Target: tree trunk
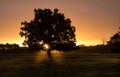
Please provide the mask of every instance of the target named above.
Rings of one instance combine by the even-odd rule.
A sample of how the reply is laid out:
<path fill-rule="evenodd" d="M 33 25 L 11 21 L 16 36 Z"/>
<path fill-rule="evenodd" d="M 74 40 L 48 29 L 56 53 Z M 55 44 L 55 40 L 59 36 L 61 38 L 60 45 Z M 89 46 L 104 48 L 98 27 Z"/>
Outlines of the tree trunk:
<path fill-rule="evenodd" d="M 50 58 L 51 56 L 51 50 L 49 50 L 51 49 L 47 50 L 47 53 Z"/>

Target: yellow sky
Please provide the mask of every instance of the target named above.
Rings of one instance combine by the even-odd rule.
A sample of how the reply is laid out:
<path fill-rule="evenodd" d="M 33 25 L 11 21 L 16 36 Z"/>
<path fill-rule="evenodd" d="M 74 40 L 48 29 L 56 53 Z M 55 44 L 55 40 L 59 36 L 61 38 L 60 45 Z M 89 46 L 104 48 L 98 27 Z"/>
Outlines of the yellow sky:
<path fill-rule="evenodd" d="M 63 13 L 65 14 L 65 17 L 70 18 L 72 22 L 72 25 L 76 27 L 76 32 L 77 44 L 94 45 L 98 44 L 102 44 L 103 40 L 109 40 L 110 37 L 116 32 L 117 32 L 118 28 L 120 25 L 120 24 L 118 24 L 120 20 L 120 0 L 0 0 L 0 39 L 0 43 L 17 43 L 21 44 L 24 39 L 19 36 L 20 26 L 21 28 L 21 22 L 27 20 L 25 21 L 29 21 L 33 19 L 34 14 L 33 12 L 34 8 L 42 8 L 40 9 L 48 8 L 52 9 L 57 8 Z"/>

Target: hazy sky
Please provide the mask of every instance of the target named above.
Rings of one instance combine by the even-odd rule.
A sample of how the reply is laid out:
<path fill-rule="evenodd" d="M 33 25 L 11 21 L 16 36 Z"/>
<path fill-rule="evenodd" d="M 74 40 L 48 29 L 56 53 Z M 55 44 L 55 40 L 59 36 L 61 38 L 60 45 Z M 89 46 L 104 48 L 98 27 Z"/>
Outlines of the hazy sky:
<path fill-rule="evenodd" d="M 49 8 L 51 9 L 58 8 L 60 12 L 65 14 L 65 17 L 70 18 L 72 22 L 72 25 L 76 27 L 77 30 L 76 31 L 77 44 L 83 44 L 90 45 L 101 44 L 103 40 L 103 39 L 107 41 L 114 33 L 118 31 L 118 27 L 120 26 L 120 0 L 0 0 L 0 43 L 7 43 L 5 42 L 12 43 L 23 43 L 21 42 L 25 39 L 23 37 L 22 39 L 19 35 L 21 24 L 22 21 L 29 21 L 33 19 L 34 15 L 33 11 L 35 7 L 36 8 L 42 8 L 40 9 Z"/>

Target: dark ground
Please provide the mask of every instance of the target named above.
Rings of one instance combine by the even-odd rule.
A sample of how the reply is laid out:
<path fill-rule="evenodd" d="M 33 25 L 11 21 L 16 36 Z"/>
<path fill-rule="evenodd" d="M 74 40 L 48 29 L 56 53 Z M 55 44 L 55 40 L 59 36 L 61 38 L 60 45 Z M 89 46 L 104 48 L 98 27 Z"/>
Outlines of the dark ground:
<path fill-rule="evenodd" d="M 117 53 L 87 53 L 89 52 L 85 53 L 79 51 L 81 50 L 62 52 L 58 51 L 54 50 L 53 52 L 52 50 L 52 57 L 49 57 L 46 53 L 45 51 L 40 51 L 29 53 L 0 53 L 0 77 L 119 77 L 120 75 L 120 52 L 119 54 Z"/>

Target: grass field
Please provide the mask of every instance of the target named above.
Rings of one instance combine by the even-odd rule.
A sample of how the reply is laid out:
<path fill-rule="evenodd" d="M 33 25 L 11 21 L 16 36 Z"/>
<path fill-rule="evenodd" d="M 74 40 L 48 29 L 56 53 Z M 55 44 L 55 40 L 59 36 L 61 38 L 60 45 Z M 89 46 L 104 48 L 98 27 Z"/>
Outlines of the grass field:
<path fill-rule="evenodd" d="M 119 77 L 120 75 L 120 71 L 119 73 L 120 67 L 120 54 L 114 53 L 85 53 L 78 51 L 80 50 L 74 51 L 69 51 L 65 52 L 55 51 L 56 50 L 52 51 L 52 57 L 49 57 L 46 53 L 45 51 L 40 51 L 33 53 L 3 53 L 5 54 L 0 53 L 0 77 Z"/>

